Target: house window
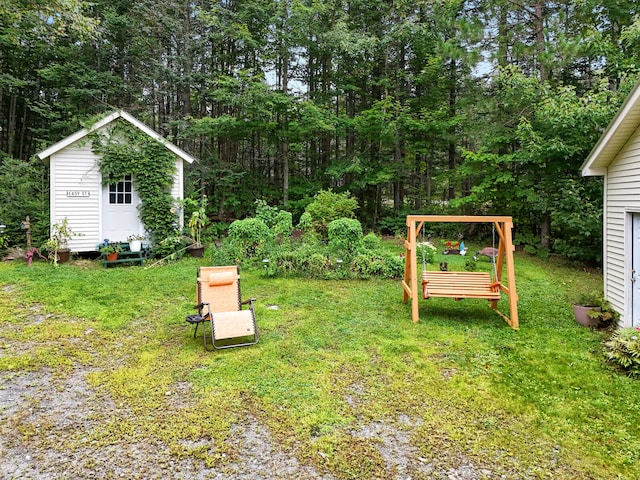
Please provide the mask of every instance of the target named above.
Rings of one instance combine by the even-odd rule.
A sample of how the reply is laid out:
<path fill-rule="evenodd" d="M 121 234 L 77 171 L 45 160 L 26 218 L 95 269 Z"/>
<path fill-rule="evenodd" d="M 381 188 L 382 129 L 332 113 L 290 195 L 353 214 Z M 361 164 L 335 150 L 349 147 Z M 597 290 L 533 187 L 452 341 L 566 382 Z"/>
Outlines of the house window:
<path fill-rule="evenodd" d="M 132 175 L 126 175 L 124 179 L 114 184 L 109 185 L 109 204 L 132 204 Z"/>

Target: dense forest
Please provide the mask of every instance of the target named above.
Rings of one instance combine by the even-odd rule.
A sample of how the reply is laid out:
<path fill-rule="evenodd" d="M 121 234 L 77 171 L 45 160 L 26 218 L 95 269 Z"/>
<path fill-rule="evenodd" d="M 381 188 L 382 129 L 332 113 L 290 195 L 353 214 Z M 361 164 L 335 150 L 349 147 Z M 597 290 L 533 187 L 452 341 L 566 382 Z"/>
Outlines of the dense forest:
<path fill-rule="evenodd" d="M 640 68 L 640 6 L 633 0 L 572 1 L 514 0 L 224 0 L 217 2 L 205 0 L 3 0 L 0 7 L 0 222 L 18 239 L 19 220 L 30 214 L 39 233 L 47 232 L 48 218 L 46 170 L 32 155 L 118 107 L 128 111 L 198 159 L 188 172 L 187 196 L 208 195 L 211 219 L 224 222 L 251 214 L 256 198 L 289 210 L 296 219 L 319 190 L 349 191 L 359 202 L 358 217 L 367 228 L 392 233 L 402 229 L 406 213 L 504 214 L 514 216 L 517 244 L 536 251 L 552 251 L 578 259 L 598 260 L 601 247 L 602 179 L 580 177 L 579 168 L 637 78 Z"/>

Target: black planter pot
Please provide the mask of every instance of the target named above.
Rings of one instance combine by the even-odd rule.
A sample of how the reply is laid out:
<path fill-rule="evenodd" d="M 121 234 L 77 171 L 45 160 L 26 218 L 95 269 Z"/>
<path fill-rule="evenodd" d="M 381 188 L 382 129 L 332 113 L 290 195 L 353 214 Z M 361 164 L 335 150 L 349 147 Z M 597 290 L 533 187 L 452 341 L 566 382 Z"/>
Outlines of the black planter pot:
<path fill-rule="evenodd" d="M 189 246 L 187 250 L 192 257 L 201 258 L 203 257 L 204 253 L 204 246 Z"/>
<path fill-rule="evenodd" d="M 61 249 L 60 251 L 59 249 L 57 253 L 58 257 L 58 263 L 65 263 L 69 261 L 70 260 L 71 252 L 69 249 Z"/>

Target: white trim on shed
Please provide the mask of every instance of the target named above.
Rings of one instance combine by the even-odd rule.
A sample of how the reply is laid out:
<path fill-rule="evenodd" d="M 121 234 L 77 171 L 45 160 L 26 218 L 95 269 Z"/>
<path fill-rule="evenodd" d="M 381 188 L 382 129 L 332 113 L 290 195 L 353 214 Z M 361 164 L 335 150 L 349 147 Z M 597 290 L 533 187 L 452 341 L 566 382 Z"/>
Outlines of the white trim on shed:
<path fill-rule="evenodd" d="M 637 82 L 614 118 L 610 123 L 593 149 L 581 167 L 582 176 L 600 176 L 605 175 L 607 168 L 634 133 L 640 123 L 640 81 Z"/>
<path fill-rule="evenodd" d="M 131 115 L 121 110 L 119 110 L 108 115 L 88 128 L 83 129 L 36 154 L 46 165 L 52 155 L 89 135 L 91 133 L 107 125 L 117 119 L 122 118 L 138 128 L 152 138 L 159 141 L 180 158 L 190 164 L 195 160 L 194 158 L 172 143 L 167 140 L 152 129 Z"/>

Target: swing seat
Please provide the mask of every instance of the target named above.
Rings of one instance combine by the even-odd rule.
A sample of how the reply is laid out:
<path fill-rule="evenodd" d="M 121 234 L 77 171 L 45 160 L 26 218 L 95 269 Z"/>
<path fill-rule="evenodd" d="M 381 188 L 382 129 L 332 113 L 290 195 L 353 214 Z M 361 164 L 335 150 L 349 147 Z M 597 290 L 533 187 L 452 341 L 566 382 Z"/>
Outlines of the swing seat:
<path fill-rule="evenodd" d="M 492 301 L 496 301 L 500 299 L 500 282 L 492 282 L 490 274 L 485 272 L 459 272 L 437 271 L 424 271 L 422 275 L 422 282 L 423 298 L 439 297 L 459 299 L 469 298 L 470 299 L 484 299 Z"/>

